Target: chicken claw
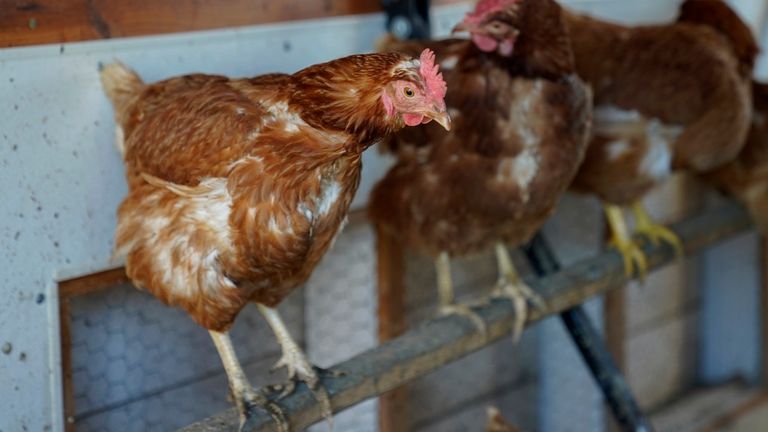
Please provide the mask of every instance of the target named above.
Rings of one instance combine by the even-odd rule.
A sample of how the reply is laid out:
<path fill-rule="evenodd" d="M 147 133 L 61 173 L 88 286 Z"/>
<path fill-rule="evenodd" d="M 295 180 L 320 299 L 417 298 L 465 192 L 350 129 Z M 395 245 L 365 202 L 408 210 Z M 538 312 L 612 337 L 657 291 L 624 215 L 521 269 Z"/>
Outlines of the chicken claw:
<path fill-rule="evenodd" d="M 528 317 L 528 307 L 529 303 L 539 310 L 544 311 L 546 307 L 544 300 L 536 293 L 520 278 L 507 249 L 505 245 L 501 243 L 497 243 L 495 247 L 499 270 L 499 280 L 492 295 L 495 298 L 499 298 L 506 299 L 512 302 L 515 310 L 515 322 L 513 326 L 513 339 L 516 343 L 521 335 L 526 321 Z"/>
<path fill-rule="evenodd" d="M 435 262 L 437 277 L 438 292 L 439 298 L 438 316 L 457 315 L 468 318 L 484 337 L 487 333 L 487 327 L 483 319 L 467 305 L 459 304 L 454 301 L 454 294 L 451 274 L 450 271 L 450 258 L 448 254 L 444 252 L 437 257 Z"/>
<path fill-rule="evenodd" d="M 487 326 L 481 316 L 475 312 L 467 305 L 454 303 L 455 304 L 449 304 L 438 306 L 438 316 L 444 316 L 457 315 L 469 319 L 472 323 L 482 335 L 487 335 Z"/>
<path fill-rule="evenodd" d="M 241 420 L 239 430 L 242 431 L 248 420 L 260 409 L 264 410 L 270 415 L 277 425 L 279 432 L 288 432 L 291 430 L 290 425 L 281 407 L 277 404 L 271 401 L 262 394 L 256 392 L 252 389 L 248 389 L 240 400 L 235 400 L 236 405 L 241 415 Z"/>
<path fill-rule="evenodd" d="M 626 275 L 631 277 L 636 268 L 638 279 L 642 281 L 646 278 L 648 268 L 647 259 L 644 253 L 629 235 L 621 208 L 613 205 L 606 205 L 605 210 L 611 233 L 611 237 L 609 244 L 617 250 L 622 256 Z"/>
<path fill-rule="evenodd" d="M 255 392 L 249 382 L 235 354 L 230 336 L 225 332 L 209 331 L 223 364 L 229 381 L 229 397 L 235 404 L 238 410 L 240 418 L 240 431 L 249 419 L 253 416 L 257 408 L 265 410 L 277 424 L 279 432 L 286 432 L 290 431 L 290 426 L 281 408 L 275 403 L 269 400 L 262 394 Z"/>
<path fill-rule="evenodd" d="M 288 381 L 284 384 L 271 387 L 276 390 L 281 392 L 277 399 L 282 399 L 293 393 L 295 389 L 297 381 L 304 382 L 310 390 L 320 406 L 322 415 L 328 422 L 331 429 L 333 424 L 332 419 L 332 410 L 329 396 L 325 388 L 320 384 L 319 369 L 311 364 L 300 349 L 292 349 L 284 347 L 282 356 L 278 362 L 272 367 L 272 371 L 285 367 L 288 375 Z"/>
<path fill-rule="evenodd" d="M 313 365 L 309 362 L 304 353 L 298 345 L 292 338 L 276 310 L 257 303 L 260 311 L 270 325 L 282 349 L 282 356 L 272 368 L 272 371 L 285 367 L 287 371 L 288 381 L 284 384 L 270 387 L 275 390 L 280 391 L 279 400 L 291 394 L 295 389 L 297 380 L 306 384 L 319 404 L 322 416 L 326 419 L 331 430 L 333 425 L 332 416 L 332 409 L 329 396 L 325 388 L 321 385 L 318 372 Z"/>
<path fill-rule="evenodd" d="M 641 203 L 635 203 L 632 208 L 636 224 L 635 233 L 643 235 L 649 239 L 653 245 L 658 246 L 661 241 L 665 241 L 673 247 L 677 257 L 683 256 L 683 246 L 679 237 L 672 231 L 668 228 L 660 224 L 654 222 Z"/>

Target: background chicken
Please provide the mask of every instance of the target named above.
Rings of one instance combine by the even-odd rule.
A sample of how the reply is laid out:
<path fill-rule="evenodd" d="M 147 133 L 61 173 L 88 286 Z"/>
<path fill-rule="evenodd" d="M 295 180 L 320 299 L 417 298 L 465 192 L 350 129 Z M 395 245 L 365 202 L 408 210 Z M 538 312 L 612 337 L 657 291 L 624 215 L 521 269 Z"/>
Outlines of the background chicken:
<path fill-rule="evenodd" d="M 321 403 L 327 419 L 331 414 L 328 397 L 313 369 L 274 309 L 295 287 L 306 280 L 339 231 L 359 182 L 362 151 L 384 136 L 407 125 L 418 125 L 434 119 L 447 127 L 444 99 L 445 85 L 425 51 L 420 61 L 400 54 L 381 54 L 352 56 L 307 68 L 292 75 L 272 74 L 243 80 L 201 74 L 176 77 L 147 86 L 136 74 L 118 63 L 107 66 L 102 73 L 102 83 L 115 108 L 118 146 L 124 158 L 130 191 L 118 210 L 116 255 L 126 257 L 126 271 L 135 284 L 146 289 L 167 304 L 184 308 L 197 323 L 209 330 L 224 364 L 242 421 L 255 406 L 264 407 L 286 427 L 279 408 L 251 388 L 238 362 L 227 332 L 242 307 L 254 301 L 275 333 L 284 353 L 276 367 L 286 366 L 290 377 L 305 381 Z"/>
<path fill-rule="evenodd" d="M 451 134 L 429 126 L 398 134 L 391 146 L 399 161 L 373 191 L 370 212 L 372 219 L 412 248 L 435 258 L 441 312 L 467 314 L 482 329 L 482 322 L 464 306 L 454 304 L 449 263 L 450 256 L 467 254 L 495 246 L 500 275 L 496 293 L 512 299 L 518 311 L 515 335 L 518 336 L 526 317 L 527 300 L 541 302 L 520 279 L 505 246 L 517 245 L 530 239 L 551 213 L 560 196 L 571 182 L 584 153 L 590 120 L 590 93 L 575 74 L 570 46 L 562 24 L 560 7 L 553 0 L 482 0 L 456 29 L 470 32 L 472 40 L 453 39 L 434 42 L 384 42 L 384 49 L 414 54 L 427 47 L 435 50 L 451 92 L 446 100 L 453 122 Z"/>
<path fill-rule="evenodd" d="M 682 6 L 680 18 L 671 25 L 625 27 L 566 12 L 564 16 L 571 37 L 579 75 L 593 86 L 595 107 L 594 134 L 583 165 L 574 183 L 574 189 L 596 194 L 603 202 L 612 234 L 612 244 L 623 254 L 627 274 L 635 265 L 642 276 L 647 268 L 644 255 L 628 234 L 621 206 L 631 206 L 635 215 L 636 231 L 655 241 L 667 240 L 680 250 L 679 240 L 671 231 L 652 222 L 639 201 L 653 187 L 668 177 L 676 169 L 703 173 L 734 159 L 744 144 L 751 120 L 751 73 L 758 48 L 749 29 L 726 4 L 718 0 L 687 0 Z"/>
<path fill-rule="evenodd" d="M 768 85 L 759 83 L 753 83 L 753 118 L 746 144 L 740 153 L 737 159 L 711 172 L 704 175 L 704 179 L 726 194 L 734 197 L 746 205 L 759 229 L 763 232 L 768 232 Z"/>

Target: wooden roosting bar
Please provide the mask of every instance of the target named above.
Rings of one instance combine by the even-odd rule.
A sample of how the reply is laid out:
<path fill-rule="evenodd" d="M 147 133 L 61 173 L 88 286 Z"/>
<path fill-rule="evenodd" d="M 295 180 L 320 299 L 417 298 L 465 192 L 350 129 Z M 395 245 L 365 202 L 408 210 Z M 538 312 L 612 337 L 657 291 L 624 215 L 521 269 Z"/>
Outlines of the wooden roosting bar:
<path fill-rule="evenodd" d="M 514 323 L 514 309 L 507 300 L 494 300 L 475 310 L 487 325 L 487 334 L 483 337 L 472 324 L 459 317 L 445 317 L 428 321 L 399 337 L 332 367 L 331 370 L 343 372 L 345 376 L 323 380 L 336 412 L 394 389 L 509 335 Z M 556 273 L 527 281 L 546 301 L 546 311 L 532 311 L 526 326 L 550 316 L 561 313 L 581 304 L 591 298 L 628 282 L 620 255 L 612 250 L 607 250 L 599 255 L 563 269 Z M 751 225 L 748 215 L 742 208 L 734 204 L 725 204 L 671 226 L 684 243 L 686 255 L 691 255 L 725 239 L 747 230 Z M 305 386 L 300 386 L 295 393 L 280 402 L 294 428 L 300 429 L 321 420 L 321 414 L 314 398 Z M 238 418 L 235 410 L 231 409 L 223 413 L 184 428 L 185 432 L 237 430 Z M 657 268 L 675 260 L 675 251 L 665 243 L 655 247 L 647 241 L 643 250 L 648 255 L 649 268 Z M 252 417 L 243 429 L 249 432 L 262 432 L 276 430 L 271 418 L 265 414 Z"/>

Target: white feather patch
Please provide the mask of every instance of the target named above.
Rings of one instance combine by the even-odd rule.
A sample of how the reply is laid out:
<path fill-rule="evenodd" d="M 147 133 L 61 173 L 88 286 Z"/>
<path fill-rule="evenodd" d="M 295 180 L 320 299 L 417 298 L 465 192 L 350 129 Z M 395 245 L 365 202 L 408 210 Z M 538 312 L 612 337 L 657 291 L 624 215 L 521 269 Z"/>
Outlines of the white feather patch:
<path fill-rule="evenodd" d="M 121 156 L 124 160 L 125 152 L 124 133 L 123 128 L 119 125 L 117 125 L 115 131 L 115 145 Z"/>
<path fill-rule="evenodd" d="M 220 271 L 218 259 L 219 255 L 231 247 L 229 222 L 232 200 L 227 189 L 227 180 L 223 178 L 206 178 L 197 187 L 183 187 L 167 183 L 165 189 L 176 194 L 176 203 L 171 207 L 156 207 L 155 203 L 163 193 L 158 192 L 147 195 L 135 214 L 131 214 L 120 220 L 119 230 L 126 224 L 131 225 L 137 223 L 141 224 L 141 233 L 137 239 L 121 246 L 117 253 L 127 253 L 140 242 L 152 256 L 154 273 L 160 274 L 171 298 L 192 298 L 204 292 L 211 294 L 225 286 L 234 287 L 233 283 Z M 198 237 L 202 235 L 205 239 L 202 247 Z M 158 241 L 163 237 L 170 237 L 170 240 Z M 181 264 L 174 261 L 180 258 Z"/>
<path fill-rule="evenodd" d="M 496 180 L 500 182 L 512 181 L 516 183 L 527 199 L 528 193 L 528 189 L 539 169 L 539 163 L 538 158 L 535 153 L 529 150 L 525 150 L 516 157 L 501 159 L 497 167 Z"/>
<path fill-rule="evenodd" d="M 341 188 L 339 183 L 335 181 L 330 181 L 323 185 L 320 196 L 317 202 L 317 210 L 320 215 L 324 216 L 328 214 L 338 200 L 341 192 Z"/>
<path fill-rule="evenodd" d="M 459 59 L 458 56 L 450 56 L 446 58 L 440 63 L 440 68 L 443 70 L 450 70 L 454 68 L 457 64 Z"/>
<path fill-rule="evenodd" d="M 619 159 L 626 154 L 630 149 L 630 142 L 626 140 L 617 140 L 609 143 L 606 149 L 608 160 L 613 161 Z"/>
<path fill-rule="evenodd" d="M 649 148 L 641 160 L 639 168 L 640 172 L 653 179 L 660 180 L 666 179 L 671 173 L 672 155 L 671 146 L 679 132 L 675 133 L 674 127 L 666 127 L 657 120 L 651 120 L 646 129 Z"/>

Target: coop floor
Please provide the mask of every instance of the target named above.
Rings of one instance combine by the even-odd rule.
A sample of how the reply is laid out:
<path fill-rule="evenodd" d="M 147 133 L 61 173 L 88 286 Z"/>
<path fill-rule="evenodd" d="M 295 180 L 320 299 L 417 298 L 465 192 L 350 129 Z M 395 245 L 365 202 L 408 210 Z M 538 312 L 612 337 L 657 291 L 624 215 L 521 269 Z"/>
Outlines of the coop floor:
<path fill-rule="evenodd" d="M 763 389 L 755 388 L 739 382 L 732 382 L 718 386 L 696 390 L 677 401 L 661 409 L 652 416 L 652 421 L 658 432 L 751 432 L 763 430 L 768 422 L 768 393 Z"/>

